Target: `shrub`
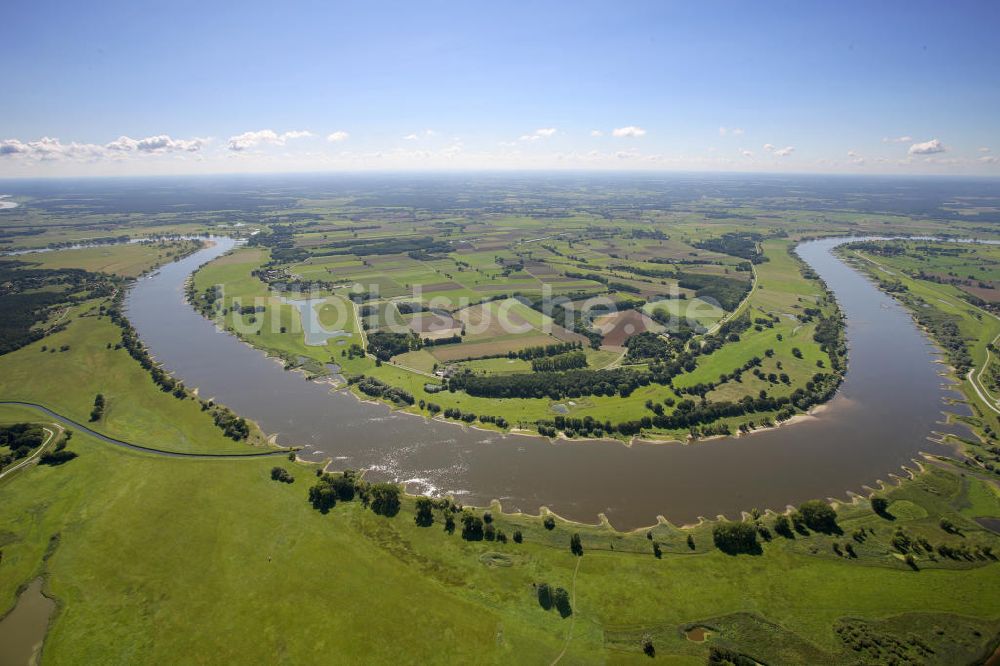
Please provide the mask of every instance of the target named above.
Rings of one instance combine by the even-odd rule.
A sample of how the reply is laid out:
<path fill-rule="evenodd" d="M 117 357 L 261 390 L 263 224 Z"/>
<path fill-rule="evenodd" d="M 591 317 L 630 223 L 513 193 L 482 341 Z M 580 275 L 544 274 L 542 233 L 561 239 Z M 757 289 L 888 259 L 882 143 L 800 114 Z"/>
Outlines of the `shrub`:
<path fill-rule="evenodd" d="M 289 484 L 294 482 L 294 478 L 288 471 L 283 468 L 277 466 L 272 468 L 271 473 L 271 479 Z"/>
<path fill-rule="evenodd" d="M 569 595 L 567 591 L 560 587 L 556 587 L 552 594 L 552 602 L 555 607 L 563 618 L 567 617 L 572 614 L 572 610 Z"/>
<path fill-rule="evenodd" d="M 431 499 L 426 497 L 418 497 L 416 501 L 416 508 L 415 523 L 419 526 L 426 527 L 432 525 L 434 520 L 433 513 L 433 503 Z"/>
<path fill-rule="evenodd" d="M 774 524 L 774 531 L 778 534 L 789 539 L 794 538 L 791 522 L 786 515 L 779 515 Z"/>
<path fill-rule="evenodd" d="M 541 607 L 546 610 L 550 610 L 553 604 L 552 599 L 551 587 L 546 583 L 542 582 L 536 586 L 537 599 Z"/>
<path fill-rule="evenodd" d="M 77 457 L 77 453 L 63 449 L 62 449 L 57 451 L 46 452 L 41 455 L 39 459 L 40 464 L 55 466 L 63 464 Z"/>
<path fill-rule="evenodd" d="M 467 512 L 462 515 L 462 538 L 471 541 L 475 541 L 482 540 L 484 535 L 483 530 L 483 520 L 471 513 Z"/>
<path fill-rule="evenodd" d="M 800 505 L 799 511 L 805 524 L 809 529 L 826 534 L 839 533 L 840 530 L 836 522 L 836 511 L 828 504 L 819 500 L 810 500 Z"/>
<path fill-rule="evenodd" d="M 400 491 L 399 487 L 391 483 L 379 483 L 371 485 L 370 492 L 370 507 L 374 513 L 389 517 L 395 516 L 398 512 L 400 507 Z"/>
<path fill-rule="evenodd" d="M 757 541 L 757 531 L 753 525 L 747 523 L 727 521 L 715 525 L 713 529 L 713 539 L 716 547 L 728 554 L 751 553 L 760 553 L 760 547 Z"/>

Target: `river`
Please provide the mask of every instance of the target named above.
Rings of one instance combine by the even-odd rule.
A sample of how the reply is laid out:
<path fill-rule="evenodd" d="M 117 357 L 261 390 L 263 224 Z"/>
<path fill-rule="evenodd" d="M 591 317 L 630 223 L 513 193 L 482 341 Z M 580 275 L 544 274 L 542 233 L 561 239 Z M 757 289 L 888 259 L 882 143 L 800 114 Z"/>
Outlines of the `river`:
<path fill-rule="evenodd" d="M 796 252 L 828 283 L 847 318 L 848 372 L 840 391 L 818 414 L 801 422 L 740 437 L 714 439 L 690 445 L 641 443 L 628 447 L 617 441 L 550 441 L 536 437 L 496 434 L 396 413 L 292 373 L 203 318 L 184 301 L 184 282 L 194 269 L 232 249 L 236 241 L 218 237 L 215 244 L 140 280 L 127 296 L 127 314 L 152 354 L 188 386 L 252 419 L 284 445 L 305 445 L 302 457 L 315 460 L 334 458 L 333 468 L 367 469 L 369 478 L 402 481 L 412 493 L 453 494 L 459 502 L 481 505 L 498 498 L 506 511 L 537 512 L 542 505 L 567 518 L 594 523 L 602 512 L 619 530 L 651 525 L 659 514 L 677 525 L 723 514 L 733 518 L 752 507 L 780 510 L 809 498 L 842 498 L 901 472 L 921 452 L 945 453 L 951 449 L 928 439 L 932 432 L 955 429 L 941 424 L 946 398 L 957 396 L 939 373 L 938 352 L 902 307 L 830 253 L 843 239 L 824 239 L 801 244 Z"/>

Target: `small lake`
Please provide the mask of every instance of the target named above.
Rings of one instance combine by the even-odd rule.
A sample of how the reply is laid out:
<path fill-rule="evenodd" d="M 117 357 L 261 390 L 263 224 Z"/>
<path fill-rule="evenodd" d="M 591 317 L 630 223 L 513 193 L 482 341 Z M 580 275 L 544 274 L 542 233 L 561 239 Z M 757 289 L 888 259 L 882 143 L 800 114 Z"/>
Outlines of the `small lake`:
<path fill-rule="evenodd" d="M 51 616 L 56 607 L 55 602 L 42 594 L 43 579 L 38 577 L 20 594 L 15 608 L 0 621 L 0 664 L 7 666 L 26 666 L 37 663 Z"/>
<path fill-rule="evenodd" d="M 290 299 L 282 297 L 282 302 L 295 308 L 299 313 L 303 331 L 305 344 L 309 346 L 324 346 L 329 339 L 343 337 L 348 338 L 352 335 L 344 330 L 327 330 L 320 321 L 319 309 L 328 302 L 326 298 L 303 299 Z"/>
<path fill-rule="evenodd" d="M 198 387 L 202 397 L 215 399 L 256 422 L 282 444 L 304 445 L 303 457 L 316 460 L 333 459 L 333 468 L 367 469 L 370 478 L 400 481 L 412 492 L 454 494 L 459 502 L 481 505 L 498 498 L 506 510 L 536 513 L 543 504 L 564 517 L 594 523 L 601 512 L 620 530 L 653 524 L 658 514 L 679 525 L 722 514 L 732 517 L 753 507 L 778 510 L 811 498 L 843 498 L 898 473 L 923 451 L 943 454 L 951 450 L 928 439 L 933 433 L 959 428 L 941 425 L 946 398 L 957 396 L 940 374 L 939 352 L 914 325 L 907 311 L 830 253 L 835 246 L 852 239 L 832 238 L 803 243 L 796 251 L 833 290 L 848 321 L 849 369 L 841 390 L 814 418 L 743 437 L 713 439 L 691 445 L 638 443 L 628 448 L 618 441 L 558 441 L 473 430 L 390 411 L 290 372 L 197 314 L 184 300 L 184 281 L 195 268 L 231 249 L 236 241 L 217 237 L 215 245 L 169 265 L 137 283 L 127 298 L 127 314 L 152 354 L 189 387 Z M 948 408 L 966 414 L 965 406 Z"/>

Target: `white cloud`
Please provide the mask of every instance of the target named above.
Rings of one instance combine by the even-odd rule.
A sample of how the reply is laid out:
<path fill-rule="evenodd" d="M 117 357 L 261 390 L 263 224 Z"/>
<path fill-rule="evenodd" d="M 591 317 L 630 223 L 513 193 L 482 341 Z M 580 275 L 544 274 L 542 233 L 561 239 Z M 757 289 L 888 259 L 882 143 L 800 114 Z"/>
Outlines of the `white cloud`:
<path fill-rule="evenodd" d="M 991 152 L 991 148 L 987 147 L 983 146 L 985 147 L 981 147 L 977 150 L 981 153 L 989 153 Z"/>
<path fill-rule="evenodd" d="M 778 157 L 785 157 L 791 155 L 796 149 L 792 146 L 786 146 L 786 147 L 779 149 L 773 151 L 773 154 Z"/>
<path fill-rule="evenodd" d="M 912 137 L 907 135 L 895 137 L 883 137 L 882 142 L 885 143 L 908 143 L 913 141 Z"/>
<path fill-rule="evenodd" d="M 748 150 L 741 150 L 740 153 L 743 157 L 748 158 L 753 158 L 753 152 Z"/>
<path fill-rule="evenodd" d="M 768 144 L 764 144 L 763 148 L 765 151 L 770 152 L 774 151 L 775 147 L 773 144 L 767 143 Z"/>
<path fill-rule="evenodd" d="M 420 139 L 424 137 L 431 137 L 437 134 L 434 130 L 430 129 L 426 129 L 421 132 L 414 132 L 407 135 L 403 137 L 404 140 L 411 141 L 415 141 Z"/>
<path fill-rule="evenodd" d="M 978 158 L 979 162 L 986 164 L 996 164 L 1000 160 L 995 156 L 989 155 L 985 155 Z"/>
<path fill-rule="evenodd" d="M 0 142 L 0 155 L 14 155 L 27 153 L 30 150 L 27 145 L 16 139 L 9 139 Z"/>
<path fill-rule="evenodd" d="M 852 150 L 847 152 L 847 156 L 850 158 L 850 162 L 855 165 L 859 166 L 863 166 L 866 161 L 864 157 L 855 151 Z"/>
<path fill-rule="evenodd" d="M 350 136 L 348 132 L 341 130 L 339 130 L 332 133 L 327 136 L 327 141 L 336 143 L 341 142 L 347 140 Z"/>
<path fill-rule="evenodd" d="M 239 152 L 262 145 L 268 144 L 273 145 L 284 145 L 287 140 L 307 137 L 312 136 L 311 132 L 303 130 L 294 130 L 279 134 L 274 131 L 269 129 L 255 131 L 250 131 L 230 137 L 228 141 L 228 146 L 229 150 Z"/>
<path fill-rule="evenodd" d="M 601 130 L 595 129 L 590 131 L 590 136 L 593 137 L 599 137 L 603 136 L 603 132 Z"/>
<path fill-rule="evenodd" d="M 193 153 L 200 151 L 208 140 L 203 138 L 175 139 L 165 134 L 138 139 L 122 136 L 106 144 L 76 143 L 62 143 L 58 138 L 44 137 L 35 141 L 23 142 L 17 139 L 8 139 L 0 142 L 0 156 L 19 156 L 29 159 L 49 161 L 54 160 L 91 160 L 107 158 L 123 158 L 131 154 L 140 155 L 159 155 L 178 152 Z"/>
<path fill-rule="evenodd" d="M 181 151 L 186 152 L 198 152 L 206 142 L 206 139 L 197 138 L 186 140 L 172 138 L 168 135 L 157 135 L 141 139 L 133 139 L 127 136 L 123 136 L 105 145 L 106 150 L 121 152 L 164 153 Z"/>
<path fill-rule="evenodd" d="M 646 130 L 640 127 L 634 126 L 627 126 L 613 129 L 612 136 L 621 138 L 624 137 L 635 138 L 643 136 L 646 134 Z"/>
<path fill-rule="evenodd" d="M 518 139 L 521 141 L 534 141 L 545 138 L 548 138 L 552 136 L 557 132 L 557 128 L 540 128 L 529 134 L 523 135 Z"/>
<path fill-rule="evenodd" d="M 920 143 L 916 143 L 910 146 L 908 150 L 908 155 L 927 155 L 941 153 L 946 151 L 946 148 L 939 139 L 933 139 L 932 140 Z"/>
<path fill-rule="evenodd" d="M 728 128 L 724 126 L 721 126 L 718 131 L 720 136 L 725 136 L 729 135 L 734 136 L 740 136 L 744 134 L 744 130 L 741 128 Z"/>

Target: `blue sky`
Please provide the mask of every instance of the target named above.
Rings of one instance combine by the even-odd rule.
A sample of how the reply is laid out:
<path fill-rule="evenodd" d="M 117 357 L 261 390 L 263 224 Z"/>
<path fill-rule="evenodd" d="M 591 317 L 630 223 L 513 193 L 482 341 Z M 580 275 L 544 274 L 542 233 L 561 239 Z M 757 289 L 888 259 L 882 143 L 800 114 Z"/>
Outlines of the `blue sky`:
<path fill-rule="evenodd" d="M 0 176 L 394 169 L 570 168 L 885 173 L 1000 174 L 1000 2 L 433 2 L 203 2 L 20 2 L 4 5 L 0 118 Z"/>

